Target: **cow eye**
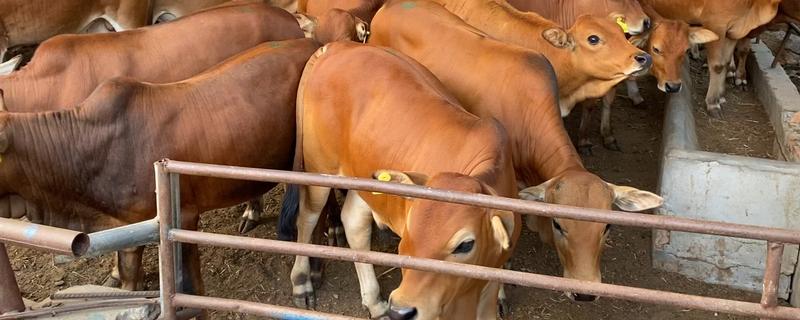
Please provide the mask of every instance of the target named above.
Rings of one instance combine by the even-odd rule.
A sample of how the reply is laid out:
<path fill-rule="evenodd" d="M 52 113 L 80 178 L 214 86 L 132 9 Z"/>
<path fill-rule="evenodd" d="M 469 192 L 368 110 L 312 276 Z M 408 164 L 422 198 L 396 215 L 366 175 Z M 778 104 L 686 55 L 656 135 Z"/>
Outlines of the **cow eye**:
<path fill-rule="evenodd" d="M 659 54 L 659 55 L 661 54 L 661 50 L 657 47 L 653 47 L 653 51 L 655 54 Z"/>
<path fill-rule="evenodd" d="M 567 234 L 566 233 L 563 229 L 561 225 L 557 222 L 554 220 L 552 220 L 553 226 L 557 231 L 563 235 Z"/>
<path fill-rule="evenodd" d="M 592 35 L 588 37 L 587 40 L 590 45 L 595 45 L 599 44 L 600 40 L 600 38 L 596 35 Z"/>
<path fill-rule="evenodd" d="M 462 242 L 451 252 L 454 254 L 462 254 L 471 252 L 474 246 L 474 240 L 466 240 Z"/>

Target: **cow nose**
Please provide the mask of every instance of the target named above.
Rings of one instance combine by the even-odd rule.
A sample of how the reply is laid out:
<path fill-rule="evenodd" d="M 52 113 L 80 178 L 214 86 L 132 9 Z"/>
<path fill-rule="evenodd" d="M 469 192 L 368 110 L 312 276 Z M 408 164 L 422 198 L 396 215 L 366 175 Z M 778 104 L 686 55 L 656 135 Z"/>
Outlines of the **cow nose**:
<path fill-rule="evenodd" d="M 650 18 L 646 18 L 644 21 L 643 26 L 644 31 L 646 31 L 650 29 L 651 27 L 651 20 Z"/>
<path fill-rule="evenodd" d="M 652 59 L 650 55 L 646 53 L 641 53 L 634 56 L 635 61 L 641 66 L 643 70 L 647 69 L 651 66 L 652 62 Z"/>
<path fill-rule="evenodd" d="M 681 83 L 671 83 L 667 82 L 665 85 L 666 92 L 671 93 L 676 93 L 680 91 L 682 86 Z"/>
<path fill-rule="evenodd" d="M 574 300 L 580 302 L 591 302 L 596 300 L 598 298 L 597 297 L 593 295 L 581 294 L 575 294 L 574 296 Z"/>
<path fill-rule="evenodd" d="M 403 307 L 391 305 L 387 313 L 389 319 L 394 320 L 410 320 L 415 318 L 417 314 L 417 309 L 413 307 Z"/>

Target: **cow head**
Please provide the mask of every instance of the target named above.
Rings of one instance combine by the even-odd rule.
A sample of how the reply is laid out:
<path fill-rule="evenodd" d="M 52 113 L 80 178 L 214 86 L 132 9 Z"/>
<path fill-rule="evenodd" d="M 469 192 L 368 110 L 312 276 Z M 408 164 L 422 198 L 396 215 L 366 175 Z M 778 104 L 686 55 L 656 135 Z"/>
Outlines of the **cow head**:
<path fill-rule="evenodd" d="M 637 48 L 628 42 L 619 26 L 615 23 L 606 19 L 587 15 L 579 17 L 569 32 L 573 42 L 572 47 L 573 53 L 571 59 L 575 68 L 588 75 L 597 79 L 608 80 L 623 80 L 631 75 L 646 71 L 650 66 L 652 62 L 650 55 Z"/>
<path fill-rule="evenodd" d="M 625 25 L 626 32 L 632 35 L 637 35 L 646 32 L 651 27 L 651 19 L 645 14 L 638 0 L 605 0 L 608 12 L 610 12 L 615 20 L 619 19 L 620 23 Z M 591 5 L 597 5 L 593 1 Z"/>
<path fill-rule="evenodd" d="M 690 46 L 702 44 L 720 39 L 713 31 L 699 27 L 691 27 L 683 21 L 671 20 L 662 20 L 657 22 L 651 31 L 645 36 L 632 37 L 631 42 L 639 47 L 643 48 L 651 55 L 653 62 L 651 73 L 658 79 L 658 88 L 662 91 L 669 93 L 679 92 L 682 86 L 681 75 L 682 66 L 685 55 Z"/>
<path fill-rule="evenodd" d="M 569 171 L 539 185 L 522 190 L 518 195 L 523 199 L 578 207 L 611 210 L 613 204 L 625 211 L 640 211 L 660 206 L 664 199 L 654 194 L 629 187 L 618 186 L 605 182 L 597 176 L 586 171 Z M 539 218 L 531 216 L 528 221 L 529 228 L 536 226 L 542 240 L 555 246 L 563 268 L 564 277 L 586 281 L 601 282 L 600 259 L 609 230 L 609 224 L 562 219 Z M 577 301 L 593 301 L 597 297 L 582 294 L 567 293 L 568 297 Z"/>
<path fill-rule="evenodd" d="M 302 17 L 307 21 L 304 30 L 308 30 L 306 34 L 307 37 L 312 37 L 323 44 L 343 40 L 349 40 L 361 42 L 365 42 L 369 34 L 369 26 L 366 22 L 344 10 L 338 9 L 331 9 L 322 16 L 315 18 L 310 17 L 299 14 L 295 14 Z M 302 21 L 299 17 L 297 21 Z"/>
<path fill-rule="evenodd" d="M 404 229 L 402 233 L 398 253 L 404 255 L 493 267 L 502 267 L 509 257 L 518 225 L 512 212 L 418 199 L 409 199 L 410 203 Z M 407 269 L 403 269 L 401 285 L 391 293 L 389 319 L 437 319 L 443 317 L 458 319 L 475 319 L 482 291 L 487 284 L 485 281 Z M 420 174 L 381 170 L 374 175 L 381 180 L 475 193 L 495 194 L 491 188 L 475 178 L 455 173 L 441 173 L 430 178 Z"/>

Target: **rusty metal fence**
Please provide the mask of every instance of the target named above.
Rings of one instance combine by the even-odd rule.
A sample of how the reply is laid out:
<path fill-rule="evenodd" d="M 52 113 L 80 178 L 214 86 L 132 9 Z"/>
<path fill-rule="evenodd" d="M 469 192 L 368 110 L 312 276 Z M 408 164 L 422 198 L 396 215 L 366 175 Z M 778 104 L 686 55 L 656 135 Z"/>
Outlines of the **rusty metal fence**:
<path fill-rule="evenodd" d="M 299 255 L 413 269 L 551 290 L 566 291 L 646 303 L 666 305 L 683 308 L 758 317 L 765 319 L 800 319 L 800 309 L 778 305 L 777 292 L 784 244 L 800 244 L 800 231 L 680 218 L 579 208 L 408 185 L 326 175 L 192 163 L 166 160 L 155 163 L 157 201 L 160 226 L 160 242 L 159 255 L 161 279 L 162 316 L 167 320 L 176 319 L 177 308 L 193 308 L 237 312 L 279 318 L 324 319 L 353 319 L 348 317 L 273 305 L 185 294 L 176 292 L 177 280 L 181 278 L 179 264 L 176 258 L 176 244 L 187 243 L 266 252 L 289 255 Z M 755 303 L 608 284 L 588 282 L 558 277 L 376 252 L 369 252 L 307 244 L 215 234 L 176 229 L 174 223 L 180 219 L 179 175 L 191 175 L 233 179 L 320 186 L 390 194 L 513 211 L 522 214 L 591 221 L 630 226 L 760 240 L 766 241 L 767 259 L 763 283 L 763 291 L 760 303 Z"/>

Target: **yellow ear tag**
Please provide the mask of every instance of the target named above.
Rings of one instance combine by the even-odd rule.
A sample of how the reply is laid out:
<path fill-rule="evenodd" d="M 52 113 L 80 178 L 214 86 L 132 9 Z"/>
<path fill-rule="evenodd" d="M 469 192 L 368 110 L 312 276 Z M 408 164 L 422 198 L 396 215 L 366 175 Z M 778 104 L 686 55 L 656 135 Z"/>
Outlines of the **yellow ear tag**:
<path fill-rule="evenodd" d="M 377 180 L 379 181 L 386 182 L 390 182 L 392 178 L 391 174 L 390 174 L 386 172 L 382 172 L 378 175 Z M 377 192 L 372 192 L 373 195 L 380 195 L 383 193 Z"/>
<path fill-rule="evenodd" d="M 621 27 L 624 33 L 628 33 L 629 31 L 628 25 L 626 24 L 625 19 L 624 17 L 617 17 L 616 19 L 616 23 Z"/>

